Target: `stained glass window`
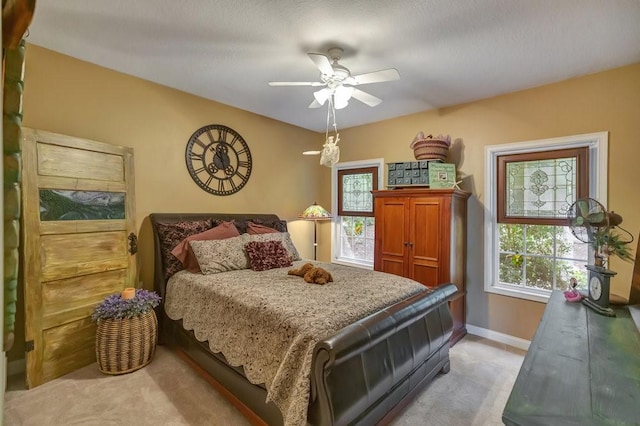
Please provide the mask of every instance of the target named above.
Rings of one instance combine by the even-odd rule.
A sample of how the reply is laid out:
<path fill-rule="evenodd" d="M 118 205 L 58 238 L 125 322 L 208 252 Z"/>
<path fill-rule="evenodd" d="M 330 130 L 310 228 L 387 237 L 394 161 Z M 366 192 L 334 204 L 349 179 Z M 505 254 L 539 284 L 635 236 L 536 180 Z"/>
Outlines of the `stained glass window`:
<path fill-rule="evenodd" d="M 586 170 L 587 162 L 587 149 L 570 149 L 569 150 L 549 151 L 537 153 L 520 154 L 498 157 L 498 203 L 499 223 L 521 223 L 554 225 L 565 225 L 567 211 L 573 202 L 588 192 L 588 182 L 580 170 Z"/>
<path fill-rule="evenodd" d="M 360 169 L 347 169 L 338 171 L 338 208 L 340 216 L 373 216 L 373 198 L 371 192 L 372 189 L 377 188 L 377 168 L 362 168 Z"/>
<path fill-rule="evenodd" d="M 574 238 L 567 224 L 567 212 L 576 199 L 588 195 L 588 149 L 581 148 L 531 152 L 497 157 L 498 203 L 498 279 L 501 285 L 537 291 L 548 291 L 568 288 L 571 279 L 575 277 L 581 288 L 586 284 L 586 273 L 584 268 L 588 255 L 588 245 Z"/>
<path fill-rule="evenodd" d="M 565 216 L 569 207 L 576 199 L 576 158 L 567 158 L 514 162 L 506 163 L 506 216 L 549 217 L 556 218 Z"/>
<path fill-rule="evenodd" d="M 337 239 L 335 258 L 341 261 L 361 265 L 373 266 L 375 235 L 374 201 L 371 191 L 378 188 L 378 172 L 383 164 L 373 166 L 371 162 L 366 165 L 338 168 L 335 175 L 335 187 L 337 191 L 338 215 L 336 222 L 338 226 L 336 234 Z"/>

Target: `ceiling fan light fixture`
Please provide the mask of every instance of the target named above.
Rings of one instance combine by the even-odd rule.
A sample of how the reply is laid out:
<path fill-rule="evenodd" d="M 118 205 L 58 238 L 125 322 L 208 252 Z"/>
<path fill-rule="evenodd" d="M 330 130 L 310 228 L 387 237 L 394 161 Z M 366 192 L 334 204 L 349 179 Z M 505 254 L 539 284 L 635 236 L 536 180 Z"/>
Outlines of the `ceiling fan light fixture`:
<path fill-rule="evenodd" d="M 336 109 L 341 109 L 347 106 L 348 102 L 351 98 L 354 91 L 354 87 L 338 86 L 334 92 L 334 104 Z"/>
<path fill-rule="evenodd" d="M 316 100 L 320 105 L 324 105 L 325 101 L 326 102 L 330 95 L 330 91 L 326 88 L 320 90 L 313 93 L 313 95 Z"/>
<path fill-rule="evenodd" d="M 339 99 L 334 97 L 334 105 L 337 110 L 345 108 L 347 105 L 348 107 L 348 100 L 344 99 Z"/>
<path fill-rule="evenodd" d="M 317 108 L 326 104 L 328 99 L 334 109 L 341 109 L 346 107 L 351 97 L 371 107 L 379 105 L 382 100 L 368 93 L 353 87 L 365 84 L 385 82 L 399 79 L 400 75 L 396 69 L 392 68 L 356 75 L 351 75 L 349 69 L 339 63 L 343 53 L 342 49 L 337 46 L 328 50 L 329 55 L 314 53 L 307 54 L 320 72 L 320 81 L 310 82 L 268 82 L 272 86 L 307 86 L 318 87 L 323 86 L 324 88 L 314 92 L 314 100 L 308 108 Z"/>

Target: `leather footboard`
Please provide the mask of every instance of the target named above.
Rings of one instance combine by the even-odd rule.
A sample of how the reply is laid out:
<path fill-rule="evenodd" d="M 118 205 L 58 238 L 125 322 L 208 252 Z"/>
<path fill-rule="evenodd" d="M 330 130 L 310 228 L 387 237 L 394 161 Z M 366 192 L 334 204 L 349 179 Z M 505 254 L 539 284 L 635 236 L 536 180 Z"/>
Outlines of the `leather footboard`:
<path fill-rule="evenodd" d="M 428 294 L 416 295 L 346 327 L 333 336 L 318 343 L 314 351 L 311 375 L 311 390 L 308 422 L 313 425 L 376 424 L 414 390 L 441 372 L 449 371 L 449 341 L 454 327 L 447 301 L 458 291 L 453 284 L 444 284 Z M 170 320 L 162 312 L 162 344 L 179 347 L 249 409 L 269 425 L 282 425 L 282 415 L 273 403 L 265 404 L 266 392 L 263 386 L 250 384 L 241 370 L 229 366 L 221 355 L 212 353 L 205 342 L 198 342 L 192 332 L 184 329 L 179 321 Z"/>
<path fill-rule="evenodd" d="M 441 371 L 449 372 L 449 341 L 453 328 L 453 322 L 447 302 L 458 290 L 453 284 L 443 284 L 428 294 L 419 294 L 348 326 L 335 335 L 317 344 L 314 353 L 311 382 L 312 389 L 308 420 L 315 425 L 375 424 L 419 385 L 429 380 Z"/>

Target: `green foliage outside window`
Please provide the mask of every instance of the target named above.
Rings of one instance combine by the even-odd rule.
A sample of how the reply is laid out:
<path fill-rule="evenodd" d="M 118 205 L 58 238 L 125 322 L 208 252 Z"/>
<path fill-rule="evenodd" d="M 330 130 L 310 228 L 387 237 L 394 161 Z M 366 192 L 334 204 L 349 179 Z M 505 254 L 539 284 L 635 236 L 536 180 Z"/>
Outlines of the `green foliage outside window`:
<path fill-rule="evenodd" d="M 587 263 L 587 248 L 573 237 L 566 227 L 542 225 L 500 224 L 500 282 L 539 289 L 548 290 L 559 289 L 563 290 L 569 287 L 569 281 L 573 276 L 577 279 L 580 287 L 586 287 L 586 271 L 583 266 Z"/>
<path fill-rule="evenodd" d="M 373 262 L 374 237 L 375 225 L 375 219 L 372 217 L 345 216 L 341 218 L 341 227 L 342 231 L 341 244 L 342 248 L 341 253 L 342 257 L 358 260 Z"/>

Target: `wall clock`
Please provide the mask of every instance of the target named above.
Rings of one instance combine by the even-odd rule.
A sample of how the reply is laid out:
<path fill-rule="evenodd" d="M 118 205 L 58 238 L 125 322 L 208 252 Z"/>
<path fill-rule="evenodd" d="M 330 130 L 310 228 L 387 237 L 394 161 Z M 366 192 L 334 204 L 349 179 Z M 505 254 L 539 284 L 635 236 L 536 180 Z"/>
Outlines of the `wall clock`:
<path fill-rule="evenodd" d="M 203 127 L 195 131 L 189 139 L 185 152 L 186 165 L 191 176 L 198 186 L 209 193 L 216 195 L 231 195 L 242 189 L 249 179 L 252 168 L 252 157 L 246 141 L 234 130 L 224 125 L 212 124 Z"/>
<path fill-rule="evenodd" d="M 589 272 L 588 291 L 587 298 L 583 299 L 584 304 L 598 313 L 609 316 L 616 316 L 614 311 L 609 306 L 610 284 L 610 278 L 617 273 L 599 266 L 591 265 L 586 266 Z"/>

